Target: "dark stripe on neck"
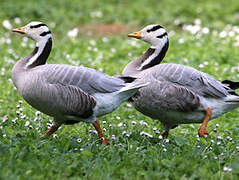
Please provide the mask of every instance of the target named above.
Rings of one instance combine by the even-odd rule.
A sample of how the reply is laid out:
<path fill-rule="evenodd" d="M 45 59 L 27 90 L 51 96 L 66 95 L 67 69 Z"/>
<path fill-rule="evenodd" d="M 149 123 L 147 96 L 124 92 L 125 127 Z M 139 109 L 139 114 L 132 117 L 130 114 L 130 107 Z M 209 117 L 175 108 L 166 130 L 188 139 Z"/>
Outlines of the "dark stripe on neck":
<path fill-rule="evenodd" d="M 30 26 L 31 29 L 36 28 L 38 28 L 42 26 L 48 26 L 46 24 L 42 23 L 32 26 Z"/>
<path fill-rule="evenodd" d="M 42 52 L 32 64 L 27 67 L 29 68 L 33 68 L 33 67 L 45 64 L 49 55 L 51 51 L 52 45 L 52 40 L 53 39 L 49 38 L 44 47 L 44 48 Z M 40 48 L 36 47 L 33 52 L 34 52 L 36 53 L 32 55 L 34 56 L 36 54 L 39 49 Z M 29 61 L 31 57 L 27 60 Z"/>
<path fill-rule="evenodd" d="M 146 31 L 148 32 L 152 32 L 157 30 L 164 27 L 161 27 L 163 26 L 157 25 L 152 28 Z"/>
<path fill-rule="evenodd" d="M 141 64 L 149 57 L 155 52 L 155 49 L 151 48 L 150 48 L 145 52 L 144 53 L 140 58 L 140 62 Z"/>
<path fill-rule="evenodd" d="M 151 62 L 142 67 L 143 68 L 140 70 L 145 70 L 146 69 L 154 66 L 161 63 L 161 62 L 165 56 L 169 46 L 169 42 L 167 41 L 159 53 L 155 58 L 151 60 Z M 150 47 L 142 56 L 142 57 L 145 56 L 146 58 L 141 64 L 151 55 L 147 56 L 147 52 L 149 51 L 153 51 L 152 50 Z M 157 49 L 154 49 L 154 53 L 156 50 Z"/>
<path fill-rule="evenodd" d="M 47 34 L 51 34 L 51 31 L 47 31 L 42 33 L 41 32 L 40 36 L 46 36 Z"/>
<path fill-rule="evenodd" d="M 167 36 L 167 32 L 166 32 L 161 35 L 157 36 L 157 38 L 161 38 L 160 39 L 164 37 L 165 36 Z"/>

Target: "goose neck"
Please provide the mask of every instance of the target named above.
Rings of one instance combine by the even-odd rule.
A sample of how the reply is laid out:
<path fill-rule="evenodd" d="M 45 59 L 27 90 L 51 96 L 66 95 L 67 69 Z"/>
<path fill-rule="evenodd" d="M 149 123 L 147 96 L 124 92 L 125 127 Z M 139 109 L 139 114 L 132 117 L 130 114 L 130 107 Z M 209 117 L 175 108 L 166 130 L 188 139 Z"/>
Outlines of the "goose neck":
<path fill-rule="evenodd" d="M 52 48 L 52 39 L 50 38 L 42 40 L 38 41 L 37 40 L 36 46 L 32 53 L 28 56 L 26 57 L 25 66 L 26 69 L 33 68 L 33 67 L 45 64 L 50 53 Z"/>
<path fill-rule="evenodd" d="M 123 71 L 123 75 L 131 76 L 139 73 L 144 70 L 154 66 L 160 64 L 163 59 L 165 56 L 169 46 L 169 42 L 167 41 L 166 43 L 161 46 L 152 46 L 146 51 L 138 58 L 132 61 L 128 64 L 127 65 Z"/>

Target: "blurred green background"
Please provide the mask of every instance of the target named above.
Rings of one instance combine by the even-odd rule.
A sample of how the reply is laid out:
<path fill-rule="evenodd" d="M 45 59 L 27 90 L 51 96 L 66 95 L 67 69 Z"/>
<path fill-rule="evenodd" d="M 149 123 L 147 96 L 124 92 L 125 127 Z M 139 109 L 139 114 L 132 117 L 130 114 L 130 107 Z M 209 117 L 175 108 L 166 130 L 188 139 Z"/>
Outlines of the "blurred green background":
<path fill-rule="evenodd" d="M 48 25 L 53 34 L 53 49 L 47 63 L 61 63 L 80 66 L 81 65 L 101 70 L 110 75 L 120 74 L 126 64 L 143 53 L 150 45 L 138 40 L 128 38 L 126 34 L 139 30 L 149 24 L 159 24 L 165 27 L 169 33 L 170 47 L 164 61 L 191 66 L 210 74 L 218 80 L 228 79 L 239 81 L 239 50 L 239 0 L 199 0 L 195 1 L 187 0 L 139 0 L 135 1 L 123 0 L 80 1 L 76 0 L 42 0 L 36 1 L 0 0 L 0 7 L 0 98 L 0 117 L 7 115 L 9 120 L 0 119 L 0 179 L 161 179 L 238 179 L 239 173 L 239 125 L 238 110 L 224 115 L 209 123 L 210 138 L 200 140 L 196 137 L 199 124 L 183 125 L 171 131 L 169 139 L 163 140 L 159 139 L 158 131 L 162 130 L 160 123 L 142 115 L 127 103 L 123 104 L 117 111 L 100 118 L 104 132 L 111 140 L 111 145 L 107 147 L 100 145 L 96 134 L 92 133 L 93 128 L 90 124 L 82 123 L 72 126 L 63 126 L 54 136 L 47 138 L 40 138 L 41 134 L 45 131 L 51 118 L 43 114 L 39 116 L 35 115 L 36 110 L 29 106 L 19 95 L 11 82 L 11 69 L 16 61 L 29 54 L 35 46 L 34 42 L 11 32 L 12 28 L 23 26 L 32 21 L 41 21 Z M 152 137 L 140 135 L 143 131 L 149 133 Z"/>

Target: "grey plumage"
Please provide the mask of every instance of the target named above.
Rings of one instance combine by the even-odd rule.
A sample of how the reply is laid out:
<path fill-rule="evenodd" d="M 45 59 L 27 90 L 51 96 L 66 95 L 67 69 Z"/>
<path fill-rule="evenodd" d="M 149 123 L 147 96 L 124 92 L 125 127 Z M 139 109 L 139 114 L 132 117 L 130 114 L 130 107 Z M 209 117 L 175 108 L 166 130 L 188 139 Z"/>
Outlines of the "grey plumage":
<path fill-rule="evenodd" d="M 161 62 L 161 52 L 164 56 L 166 52 L 162 52 L 168 40 L 164 29 L 160 31 L 156 30 L 153 32 L 147 33 L 147 31 L 153 29 L 152 24 L 151 27 L 146 27 L 139 32 L 130 34 L 129 37 L 134 37 L 140 39 L 142 39 L 147 42 L 154 45 L 149 48 L 149 50 L 140 57 L 130 62 L 123 71 L 122 75 L 134 77 L 139 82 L 151 82 L 148 86 L 141 89 L 131 98 L 131 100 L 136 109 L 142 113 L 154 119 L 160 120 L 163 125 L 165 132 L 162 134 L 167 136 L 170 129 L 180 124 L 187 123 L 200 123 L 208 119 L 213 119 L 239 106 L 239 97 L 234 90 L 239 87 L 237 83 L 230 81 L 219 82 L 209 75 L 187 66 L 176 64 L 166 63 L 155 65 L 155 62 Z M 201 137 L 209 134 L 205 129 L 206 125 L 201 128 L 202 132 L 198 131 Z M 140 65 L 148 60 L 148 69 L 139 69 Z M 153 54 L 148 52 L 152 52 L 152 48 L 156 49 Z M 158 39 L 159 35 L 162 39 Z"/>
<path fill-rule="evenodd" d="M 18 72 L 21 66 L 15 65 L 13 72 L 13 81 L 21 94 L 27 102 L 37 109 L 43 112 L 52 116 L 61 116 L 65 114 L 69 114 L 79 116 L 83 116 L 90 111 L 92 111 L 96 104 L 94 94 L 99 93 L 110 93 L 118 91 L 127 85 L 124 81 L 118 78 L 108 76 L 98 71 L 89 68 L 81 67 L 77 67 L 60 64 L 49 64 L 47 65 L 42 65 L 28 70 L 20 76 Z M 24 62 L 23 58 L 20 62 Z M 45 103 L 45 107 L 41 105 Z"/>
<path fill-rule="evenodd" d="M 32 53 L 28 56 L 19 60 L 14 66 L 12 73 L 12 79 L 19 92 L 22 96 L 30 105 L 44 113 L 54 117 L 54 124 L 44 135 L 51 135 L 62 124 L 70 124 L 82 121 L 93 123 L 93 124 L 98 132 L 100 138 L 104 137 L 99 124 L 97 117 L 104 115 L 113 111 L 121 104 L 132 96 L 140 88 L 146 85 L 146 83 L 136 82 L 128 83 L 122 79 L 106 75 L 96 70 L 84 67 L 78 67 L 61 64 L 45 64 L 51 50 L 52 44 L 52 38 L 51 33 L 45 24 L 38 22 L 32 22 L 24 27 L 12 30 L 15 32 L 25 34 L 37 42 L 36 47 Z M 101 142 L 108 144 L 107 140 L 105 139 Z"/>

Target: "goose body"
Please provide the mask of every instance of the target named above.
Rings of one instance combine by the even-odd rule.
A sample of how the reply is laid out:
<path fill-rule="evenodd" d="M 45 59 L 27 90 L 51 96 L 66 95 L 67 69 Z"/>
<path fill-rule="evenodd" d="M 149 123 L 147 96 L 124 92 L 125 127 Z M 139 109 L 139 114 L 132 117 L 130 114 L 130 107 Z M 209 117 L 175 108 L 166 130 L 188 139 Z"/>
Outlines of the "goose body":
<path fill-rule="evenodd" d="M 24 27 L 12 30 L 15 32 L 23 33 L 37 42 L 35 50 L 28 56 L 19 60 L 15 65 L 12 72 L 12 80 L 17 89 L 22 96 L 31 106 L 48 115 L 54 117 L 54 125 L 43 135 L 50 135 L 54 132 L 63 124 L 73 124 L 82 121 L 92 123 L 98 132 L 100 138 L 104 137 L 99 125 L 97 118 L 113 111 L 122 103 L 128 99 L 140 88 L 147 84 L 141 83 L 127 83 L 122 79 L 106 75 L 96 70 L 84 67 L 78 67 L 61 64 L 45 64 L 49 54 L 50 54 L 52 43 L 51 33 L 45 24 L 38 22 L 32 22 Z M 103 138 L 102 142 L 108 144 L 107 140 Z"/>
<path fill-rule="evenodd" d="M 125 68 L 123 72 L 123 76 L 131 76 L 137 78 L 137 82 L 150 82 L 148 86 L 141 89 L 131 98 L 131 100 L 136 109 L 142 113 L 154 119 L 158 119 L 163 125 L 164 129 L 163 136 L 167 136 L 170 129 L 182 124 L 193 123 L 203 123 L 199 130 L 199 136 L 203 137 L 208 135 L 206 128 L 207 122 L 227 112 L 231 111 L 239 106 L 239 96 L 235 93 L 235 89 L 239 87 L 238 84 L 231 81 L 224 81 L 224 83 L 219 82 L 209 75 L 187 66 L 177 64 L 167 63 L 159 64 L 165 55 L 168 47 L 168 40 L 166 31 L 161 26 L 151 25 L 138 32 L 128 35 L 131 37 L 141 38 L 152 45 L 141 57 L 129 63 Z M 155 31 L 151 31 L 154 27 Z"/>

